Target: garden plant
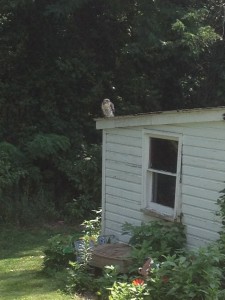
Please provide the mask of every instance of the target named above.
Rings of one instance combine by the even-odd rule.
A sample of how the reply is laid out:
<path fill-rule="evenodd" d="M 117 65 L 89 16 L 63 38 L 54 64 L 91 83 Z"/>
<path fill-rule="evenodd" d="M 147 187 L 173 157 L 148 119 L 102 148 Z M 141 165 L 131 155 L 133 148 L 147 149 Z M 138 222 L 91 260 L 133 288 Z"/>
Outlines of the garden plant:
<path fill-rule="evenodd" d="M 91 257 L 90 239 L 92 236 L 97 243 L 97 238 L 100 233 L 100 218 L 99 215 L 95 219 L 86 221 L 83 224 L 85 228 L 81 237 L 85 242 L 83 250 L 83 257 L 82 261 L 74 260 L 70 261 L 66 264 L 67 274 L 67 280 L 66 289 L 70 294 L 90 292 L 96 299 L 125 300 L 137 299 L 162 300 L 162 299 L 175 300 L 223 300 L 225 296 L 224 289 L 224 268 L 225 264 L 224 241 L 224 230 L 221 231 L 219 240 L 207 246 L 191 251 L 186 249 L 185 227 L 179 223 L 173 223 L 157 221 L 142 224 L 139 226 L 134 226 L 130 224 L 124 224 L 123 229 L 124 234 L 129 234 L 130 238 L 132 264 L 126 274 L 120 274 L 119 269 L 115 266 L 107 266 L 102 270 L 93 268 L 88 264 Z M 150 255 L 152 262 L 147 276 L 141 276 L 138 270 Z M 220 214 L 224 221 L 224 204 L 225 198 L 223 194 L 218 201 L 220 209 Z M 72 242 L 68 240 L 68 244 L 64 249 Z M 47 250 L 45 255 L 49 256 Z"/>

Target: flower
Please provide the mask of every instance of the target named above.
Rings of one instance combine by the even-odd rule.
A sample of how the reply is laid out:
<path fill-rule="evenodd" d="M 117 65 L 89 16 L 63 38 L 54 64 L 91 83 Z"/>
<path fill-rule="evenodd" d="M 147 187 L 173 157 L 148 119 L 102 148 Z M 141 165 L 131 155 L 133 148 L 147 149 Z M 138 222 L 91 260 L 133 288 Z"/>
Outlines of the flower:
<path fill-rule="evenodd" d="M 144 280 L 140 278 L 137 278 L 133 280 L 132 283 L 132 284 L 136 286 L 141 285 L 145 284 L 144 283 Z"/>

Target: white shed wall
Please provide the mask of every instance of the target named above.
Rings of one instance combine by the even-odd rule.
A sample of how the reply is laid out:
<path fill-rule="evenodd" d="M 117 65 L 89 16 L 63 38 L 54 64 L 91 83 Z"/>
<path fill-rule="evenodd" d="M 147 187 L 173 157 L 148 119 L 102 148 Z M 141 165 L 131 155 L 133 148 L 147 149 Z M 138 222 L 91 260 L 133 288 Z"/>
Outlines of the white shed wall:
<path fill-rule="evenodd" d="M 115 234 L 121 241 L 126 241 L 126 237 L 121 235 L 122 229 L 122 225 L 126 222 L 138 225 L 140 225 L 142 214 L 140 210 L 142 191 L 142 147 L 141 130 L 125 129 L 114 129 L 105 131 L 105 158 L 103 162 L 103 166 L 105 177 L 105 187 L 103 187 L 103 198 L 105 210 L 103 213 L 103 232 L 106 234 Z"/>
<path fill-rule="evenodd" d="M 172 125 L 152 126 L 108 129 L 104 131 L 105 141 L 103 160 L 103 173 L 106 177 L 103 181 L 103 232 L 106 234 L 114 234 L 122 241 L 127 241 L 128 237 L 121 235 L 122 226 L 126 221 L 135 225 L 140 225 L 142 221 L 148 221 L 152 219 L 141 211 L 142 189 L 142 128 L 165 132 L 178 133 L 183 135 L 182 176 L 182 183 L 181 198 L 183 218 L 182 219 L 183 224 L 186 225 L 188 247 L 198 247 L 215 240 L 218 238 L 218 232 L 221 226 L 220 221 L 216 214 L 218 207 L 216 203 L 219 196 L 219 192 L 225 187 L 225 126 L 224 122 L 209 122 L 207 123 L 189 123 Z"/>

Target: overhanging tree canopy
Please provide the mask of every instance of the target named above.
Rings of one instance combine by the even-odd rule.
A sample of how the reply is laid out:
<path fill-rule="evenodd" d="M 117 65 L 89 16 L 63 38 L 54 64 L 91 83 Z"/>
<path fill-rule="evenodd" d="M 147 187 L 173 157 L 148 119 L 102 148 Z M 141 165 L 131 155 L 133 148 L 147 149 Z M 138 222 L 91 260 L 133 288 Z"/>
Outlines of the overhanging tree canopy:
<path fill-rule="evenodd" d="M 224 105 L 225 56 L 223 34 L 223 1 L 219 0 L 196 1 L 123 0 L 92 0 L 0 0 L 0 136 L 1 168 L 0 183 L 2 220 L 13 219 L 14 213 L 19 220 L 18 206 L 22 216 L 27 207 L 30 213 L 43 206 L 47 199 L 52 203 L 49 208 L 50 215 L 55 205 L 59 211 L 74 211 L 74 215 L 87 213 L 87 209 L 96 207 L 100 202 L 100 159 L 99 150 L 100 138 L 95 130 L 93 118 L 101 116 L 100 103 L 104 97 L 111 98 L 115 105 L 117 114 L 125 114 L 179 108 Z"/>

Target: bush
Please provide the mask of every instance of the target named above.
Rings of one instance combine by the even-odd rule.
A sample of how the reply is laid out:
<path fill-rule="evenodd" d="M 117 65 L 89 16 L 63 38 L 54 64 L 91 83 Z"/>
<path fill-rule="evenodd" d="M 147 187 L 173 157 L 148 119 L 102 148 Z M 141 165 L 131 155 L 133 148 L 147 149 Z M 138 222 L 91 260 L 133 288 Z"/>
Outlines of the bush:
<path fill-rule="evenodd" d="M 222 258 L 221 254 L 217 246 L 209 246 L 209 247 L 200 249 L 196 252 L 187 252 L 186 255 L 172 256 L 166 256 L 164 261 L 156 267 L 151 270 L 150 278 L 147 281 L 149 292 L 152 300 L 166 299 L 170 300 L 189 299 L 201 300 L 202 299 L 223 299 L 221 289 L 220 291 L 222 274 L 220 267 L 220 262 Z"/>
<path fill-rule="evenodd" d="M 129 243 L 132 245 L 132 252 L 131 254 L 134 262 L 130 271 L 134 271 L 138 269 L 138 267 L 142 266 L 147 257 L 151 257 L 152 258 L 160 261 L 164 260 L 163 256 L 172 255 L 181 250 L 185 246 L 186 238 L 184 231 L 184 226 L 179 223 L 164 223 L 157 221 L 152 221 L 154 222 L 144 223 L 140 226 L 134 226 L 128 223 L 126 223 L 123 227 L 124 234 L 130 234 L 131 236 Z"/>
<path fill-rule="evenodd" d="M 164 257 L 164 261 L 160 263 L 155 262 L 151 267 L 148 278 L 138 278 L 131 283 L 131 277 L 126 281 L 116 281 L 110 290 L 110 295 L 109 299 L 113 300 L 132 299 L 143 299 L 160 300 L 164 299 L 171 300 L 186 300 L 190 299 L 195 300 L 213 300 L 224 299 L 225 294 L 221 287 L 221 283 L 222 273 L 220 267 L 220 262 L 223 257 L 220 252 L 218 247 L 215 245 L 200 249 L 196 252 L 187 252 L 186 254 L 169 256 Z"/>
<path fill-rule="evenodd" d="M 96 243 L 100 230 L 100 225 L 101 219 L 100 215 L 102 210 L 98 210 L 93 212 L 97 215 L 94 219 L 90 220 L 86 220 L 82 223 L 83 229 L 82 234 L 76 234 L 72 235 L 58 234 L 54 236 L 48 240 L 48 245 L 44 251 L 45 255 L 44 264 L 44 269 L 51 269 L 55 270 L 64 268 L 69 266 L 70 261 L 73 262 L 76 260 L 78 255 L 81 255 L 82 261 L 88 262 L 90 254 L 90 242 Z M 75 242 L 79 240 L 82 242 L 82 248 L 80 249 L 82 252 L 76 252 L 75 246 Z"/>
<path fill-rule="evenodd" d="M 171 300 L 221 300 L 225 299 L 225 293 L 222 287 L 223 273 L 221 265 L 225 260 L 225 256 L 221 250 L 221 241 L 210 246 L 194 251 L 196 252 L 184 250 L 185 235 L 183 226 L 179 224 L 172 224 L 168 227 L 166 223 L 155 222 L 144 224 L 138 227 L 127 224 L 123 227 L 132 235 L 130 241 L 134 250 L 132 251 L 133 265 L 129 273 L 125 275 L 118 274 L 117 268 L 113 266 L 108 266 L 101 272 L 96 273 L 96 270 L 89 265 L 89 261 L 91 257 L 90 244 L 90 238 L 94 237 L 96 242 L 99 232 L 100 219 L 98 215 L 95 219 L 83 222 L 84 227 L 82 240 L 83 244 L 82 253 L 79 252 L 81 259 L 77 261 L 74 257 L 68 256 L 75 251 L 71 247 L 73 238 L 68 236 L 63 238 L 59 235 L 49 240 L 52 244 L 51 252 L 46 252 L 48 256 L 45 261 L 46 265 L 57 266 L 61 265 L 68 269 L 68 278 L 67 289 L 70 293 L 79 292 L 88 292 L 97 294 L 100 300 L 128 300 L 132 299 L 141 300 L 147 299 L 152 300 L 160 300 L 164 299 Z M 143 265 L 146 255 L 150 255 L 153 259 L 148 276 L 141 276 L 138 272 L 138 268 Z"/>
<path fill-rule="evenodd" d="M 183 225 L 178 223 L 164 223 L 156 221 L 138 226 L 134 226 L 126 223 L 123 227 L 124 234 L 131 234 L 130 243 L 132 246 L 132 255 L 133 263 L 129 273 L 124 275 L 118 274 L 117 268 L 113 266 L 108 266 L 101 272 L 96 273 L 96 270 L 89 266 L 89 261 L 91 257 L 90 244 L 90 239 L 97 240 L 100 230 L 100 211 L 98 211 L 96 218 L 82 222 L 83 230 L 83 234 L 82 238 L 83 244 L 82 252 L 80 261 L 71 262 L 67 259 L 66 264 L 69 271 L 67 290 L 70 292 L 87 292 L 96 293 L 101 300 L 124 300 L 128 299 L 139 300 L 145 299 L 152 300 L 160 300 L 164 299 L 171 300 L 221 300 L 225 299 L 225 291 L 223 287 L 225 264 L 225 236 L 223 227 L 218 241 L 207 247 L 201 248 L 194 252 L 185 250 L 185 229 Z M 138 274 L 138 270 L 149 256 L 153 259 L 147 276 L 142 276 Z M 52 240 L 55 242 L 55 252 L 65 255 L 68 249 L 62 241 L 59 242 L 59 237 Z M 225 197 L 223 193 L 218 202 L 220 206 L 220 212 L 224 226 L 225 214 Z M 60 258 L 63 262 L 64 256 L 60 257 L 55 254 L 55 263 Z"/>
<path fill-rule="evenodd" d="M 77 239 L 77 235 L 73 236 L 74 235 L 69 235 L 57 234 L 57 235 L 53 237 L 48 240 L 48 245 L 46 249 L 44 251 L 45 256 L 44 261 L 44 269 L 47 270 L 51 269 L 54 270 L 59 270 L 68 267 L 70 261 L 75 261 L 76 257 L 75 251 L 73 243 Z"/>
<path fill-rule="evenodd" d="M 68 270 L 67 278 L 68 282 L 66 288 L 67 292 L 71 293 L 72 295 L 75 291 L 76 293 L 89 292 L 93 293 L 97 290 L 95 282 L 95 275 L 93 269 L 94 268 L 89 267 L 89 265 L 85 263 L 81 263 L 76 261 L 77 262 L 70 262 Z"/>
<path fill-rule="evenodd" d="M 139 284 L 136 284 L 137 280 L 135 282 L 135 279 L 132 283 L 122 282 L 115 282 L 110 290 L 111 290 L 111 292 L 109 296 L 109 300 L 124 300 L 139 299 L 137 300 L 150 299 L 146 297 L 149 296 L 147 289 L 147 285 L 143 283 Z"/>

